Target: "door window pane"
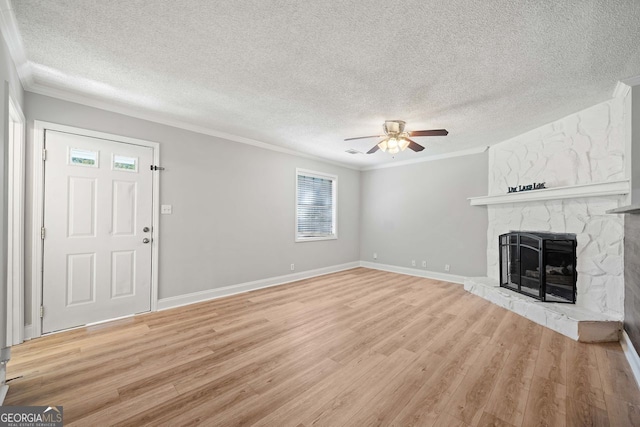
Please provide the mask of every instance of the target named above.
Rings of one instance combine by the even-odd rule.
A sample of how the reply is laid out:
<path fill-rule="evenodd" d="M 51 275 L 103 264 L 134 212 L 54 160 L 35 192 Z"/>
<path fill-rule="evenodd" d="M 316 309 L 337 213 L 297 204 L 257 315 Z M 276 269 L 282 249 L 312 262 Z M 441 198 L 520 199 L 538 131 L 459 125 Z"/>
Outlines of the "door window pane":
<path fill-rule="evenodd" d="M 69 163 L 73 165 L 89 166 L 94 167 L 98 167 L 98 160 L 99 154 L 97 151 L 83 150 L 85 149 L 69 148 Z"/>
<path fill-rule="evenodd" d="M 118 155 L 113 155 L 113 161 L 112 166 L 113 170 L 119 170 L 124 171 L 137 172 L 138 161 L 137 157 L 130 157 Z"/>

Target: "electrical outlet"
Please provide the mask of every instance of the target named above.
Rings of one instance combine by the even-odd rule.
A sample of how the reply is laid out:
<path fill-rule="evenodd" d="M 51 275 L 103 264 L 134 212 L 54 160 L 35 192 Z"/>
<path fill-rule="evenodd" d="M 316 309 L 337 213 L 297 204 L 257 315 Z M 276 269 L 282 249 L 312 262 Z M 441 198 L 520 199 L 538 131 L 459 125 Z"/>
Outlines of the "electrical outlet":
<path fill-rule="evenodd" d="M 293 263 L 292 263 L 290 267 L 291 271 L 294 271 L 295 269 L 295 267 Z"/>
<path fill-rule="evenodd" d="M 373 254 L 373 258 L 374 260 L 377 259 L 377 253 L 374 252 Z"/>
<path fill-rule="evenodd" d="M 414 268 L 416 266 L 416 262 L 417 261 L 413 260 L 412 259 L 411 264 Z"/>
<path fill-rule="evenodd" d="M 422 267 L 425 268 L 427 267 L 427 262 L 428 261 L 424 260 L 422 262 Z"/>
<path fill-rule="evenodd" d="M 447 264 L 445 266 L 445 271 L 448 272 L 450 271 L 450 266 L 451 265 Z"/>
<path fill-rule="evenodd" d="M 164 215 L 171 214 L 172 214 L 172 205 L 161 205 L 161 214 L 166 214 Z"/>

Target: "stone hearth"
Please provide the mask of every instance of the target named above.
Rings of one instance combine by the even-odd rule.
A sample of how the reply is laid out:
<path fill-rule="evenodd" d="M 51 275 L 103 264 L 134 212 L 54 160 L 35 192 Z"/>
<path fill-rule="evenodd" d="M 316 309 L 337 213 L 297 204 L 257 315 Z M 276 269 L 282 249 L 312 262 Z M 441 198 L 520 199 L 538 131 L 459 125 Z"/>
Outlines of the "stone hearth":
<path fill-rule="evenodd" d="M 622 325 L 621 321 L 611 316 L 600 314 L 572 305 L 556 303 L 541 302 L 537 300 L 499 286 L 498 280 L 485 277 L 467 278 L 464 283 L 465 290 L 513 312 L 575 340 L 583 342 L 601 342 L 618 341 Z"/>

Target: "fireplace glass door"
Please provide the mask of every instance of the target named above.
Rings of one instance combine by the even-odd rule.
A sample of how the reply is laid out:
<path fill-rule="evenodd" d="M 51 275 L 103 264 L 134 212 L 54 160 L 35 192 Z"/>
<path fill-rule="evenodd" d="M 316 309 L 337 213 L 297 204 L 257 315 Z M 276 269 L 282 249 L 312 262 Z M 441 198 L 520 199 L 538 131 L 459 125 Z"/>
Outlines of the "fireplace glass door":
<path fill-rule="evenodd" d="M 575 235 L 565 234 L 519 232 L 513 232 L 499 236 L 500 254 L 500 286 L 507 288 L 543 301 L 571 303 L 575 303 L 576 293 L 576 242 Z"/>
<path fill-rule="evenodd" d="M 520 287 L 520 267 L 517 236 L 507 235 L 503 235 L 501 238 L 501 254 L 500 256 L 503 263 L 501 266 L 501 282 L 503 286 L 514 290 L 519 291 Z"/>

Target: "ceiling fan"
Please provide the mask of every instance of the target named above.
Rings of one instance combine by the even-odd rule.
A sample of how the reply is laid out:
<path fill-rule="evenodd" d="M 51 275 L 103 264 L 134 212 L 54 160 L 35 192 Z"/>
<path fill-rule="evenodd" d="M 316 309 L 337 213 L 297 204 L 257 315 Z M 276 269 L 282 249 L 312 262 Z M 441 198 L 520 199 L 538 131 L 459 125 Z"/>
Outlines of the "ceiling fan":
<path fill-rule="evenodd" d="M 408 138 L 411 137 L 438 136 L 444 136 L 448 135 L 448 131 L 444 129 L 425 130 L 405 132 L 405 121 L 399 120 L 386 120 L 383 126 L 384 135 L 378 135 L 350 138 L 345 139 L 345 141 L 370 138 L 377 138 L 384 137 L 384 139 L 377 144 L 366 153 L 371 154 L 379 150 L 393 154 L 403 151 L 408 148 L 416 152 L 424 150 L 423 146 Z"/>

